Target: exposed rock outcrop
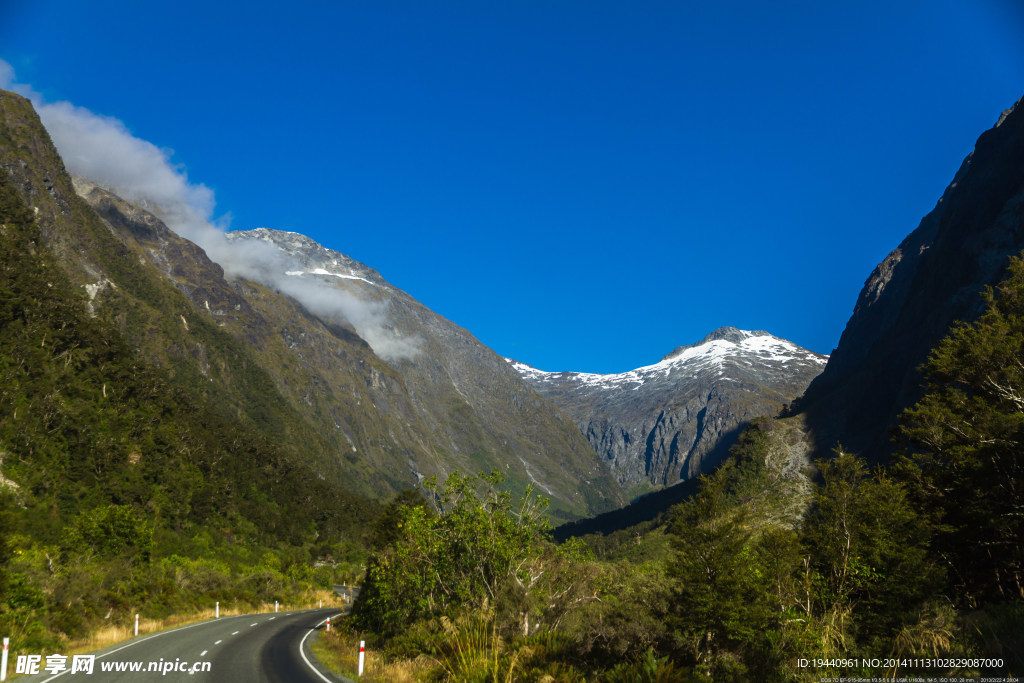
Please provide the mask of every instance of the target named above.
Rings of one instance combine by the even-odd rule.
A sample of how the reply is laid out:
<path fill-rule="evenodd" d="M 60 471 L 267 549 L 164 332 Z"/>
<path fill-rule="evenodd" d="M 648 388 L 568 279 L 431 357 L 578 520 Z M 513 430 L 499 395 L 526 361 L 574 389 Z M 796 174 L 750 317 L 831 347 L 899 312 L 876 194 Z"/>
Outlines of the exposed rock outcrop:
<path fill-rule="evenodd" d="M 799 396 L 825 365 L 826 358 L 763 331 L 749 332 L 726 326 L 713 332 L 696 344 L 678 347 L 658 363 L 624 373 L 607 375 L 570 372 L 544 372 L 513 360 L 511 364 L 542 394 L 570 415 L 624 488 L 636 491 L 678 483 L 714 469 L 721 463 L 742 427 L 757 416 L 775 416 L 782 406 Z"/>

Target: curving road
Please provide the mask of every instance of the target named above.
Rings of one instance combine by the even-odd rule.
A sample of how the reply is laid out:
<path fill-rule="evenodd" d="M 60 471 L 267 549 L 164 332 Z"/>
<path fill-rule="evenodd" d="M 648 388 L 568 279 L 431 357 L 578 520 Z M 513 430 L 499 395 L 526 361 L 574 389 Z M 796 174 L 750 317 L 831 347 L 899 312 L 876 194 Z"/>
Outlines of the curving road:
<path fill-rule="evenodd" d="M 72 662 L 68 658 L 66 671 L 22 677 L 17 680 L 65 683 L 84 681 L 131 683 L 186 681 L 197 683 L 331 683 L 350 680 L 329 673 L 318 664 L 310 652 L 310 642 L 328 617 L 340 616 L 338 609 L 314 609 L 300 611 L 224 617 L 143 636 L 97 652 L 92 674 L 70 671 Z M 14 674 L 15 657 L 11 657 L 8 675 Z M 146 671 L 153 662 L 158 670 Z M 40 669 L 47 665 L 44 656 Z M 142 670 L 130 670 L 135 665 Z"/>

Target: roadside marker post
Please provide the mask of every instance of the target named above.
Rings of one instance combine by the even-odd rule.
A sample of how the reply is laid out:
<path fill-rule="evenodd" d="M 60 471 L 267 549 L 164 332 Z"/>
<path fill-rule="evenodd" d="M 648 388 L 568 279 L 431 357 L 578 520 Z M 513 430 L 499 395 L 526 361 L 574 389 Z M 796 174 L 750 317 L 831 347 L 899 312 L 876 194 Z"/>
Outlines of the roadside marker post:
<path fill-rule="evenodd" d="M 215 618 L 219 618 L 219 602 L 218 600 L 215 604 Z"/>
<path fill-rule="evenodd" d="M 326 631 L 329 632 L 330 632 L 331 628 L 330 618 L 329 616 L 326 622 Z"/>
<path fill-rule="evenodd" d="M 360 641 L 358 664 L 358 676 L 361 677 L 363 673 L 364 668 L 365 646 L 365 641 Z"/>
<path fill-rule="evenodd" d="M 275 613 L 279 612 L 278 611 L 278 601 L 275 600 Z"/>
<path fill-rule="evenodd" d="M 3 639 L 3 645 L 2 656 L 0 656 L 0 681 L 5 681 L 7 677 L 7 672 L 9 644 L 10 638 L 5 636 Z"/>
<path fill-rule="evenodd" d="M 134 635 L 138 637 L 139 631 L 139 614 L 135 614 Z"/>

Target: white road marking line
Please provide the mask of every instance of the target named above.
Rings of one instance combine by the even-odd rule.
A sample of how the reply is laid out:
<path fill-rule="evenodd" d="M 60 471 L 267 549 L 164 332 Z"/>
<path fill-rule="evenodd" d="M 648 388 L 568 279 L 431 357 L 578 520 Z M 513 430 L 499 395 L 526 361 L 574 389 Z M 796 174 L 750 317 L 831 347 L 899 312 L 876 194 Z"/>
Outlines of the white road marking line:
<path fill-rule="evenodd" d="M 236 631 L 231 634 L 231 635 L 235 635 L 239 633 L 241 631 Z"/>
<path fill-rule="evenodd" d="M 270 620 L 274 620 L 276 617 L 270 617 Z"/>
<path fill-rule="evenodd" d="M 303 660 L 312 671 L 321 679 L 327 683 L 331 683 L 330 679 L 327 678 L 317 669 L 313 665 L 306 656 L 303 647 L 306 640 L 310 634 L 315 632 L 315 628 L 308 631 L 299 643 L 299 651 Z M 324 623 L 329 619 L 337 616 L 341 616 L 341 614 L 336 614 L 317 623 L 316 627 Z"/>
<path fill-rule="evenodd" d="M 200 656 L 202 657 L 206 655 L 208 651 L 206 651 L 204 650 L 201 654 Z"/>
<path fill-rule="evenodd" d="M 222 641 L 223 640 L 219 640 L 214 643 L 216 645 L 217 645 L 221 643 Z"/>
<path fill-rule="evenodd" d="M 130 642 L 114 649 L 94 655 L 97 660 L 107 656 L 149 640 L 176 632 L 210 624 L 217 620 L 207 620 L 163 631 L 158 632 L 148 636 L 135 639 Z M 46 683 L 69 673 L 71 669 L 66 670 L 41 681 L 41 683 Z M 236 616 L 228 616 L 226 619 L 239 618 Z"/>
<path fill-rule="evenodd" d="M 257 623 L 253 623 L 249 626 L 253 627 L 257 626 Z"/>

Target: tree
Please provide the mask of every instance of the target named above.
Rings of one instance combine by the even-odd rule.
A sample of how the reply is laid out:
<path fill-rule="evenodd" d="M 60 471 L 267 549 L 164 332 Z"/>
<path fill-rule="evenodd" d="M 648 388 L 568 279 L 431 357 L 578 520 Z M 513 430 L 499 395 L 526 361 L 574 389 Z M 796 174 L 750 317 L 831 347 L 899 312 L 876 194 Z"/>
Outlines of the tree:
<path fill-rule="evenodd" d="M 65 534 L 64 545 L 69 553 L 80 553 L 85 550 L 91 550 L 102 557 L 123 557 L 133 562 L 144 564 L 149 562 L 152 549 L 153 525 L 149 520 L 143 519 L 131 506 L 109 505 L 91 510 L 78 516 L 73 525 Z"/>
<path fill-rule="evenodd" d="M 987 307 L 977 323 L 957 325 L 936 347 L 921 370 L 926 382 L 926 395 L 901 416 L 901 433 L 906 446 L 899 468 L 920 504 L 934 515 L 939 525 L 936 547 L 944 558 L 957 594 L 969 608 L 985 601 L 1024 600 L 1024 260 L 1011 257 L 1008 276 L 996 289 L 988 288 L 983 295 Z"/>
<path fill-rule="evenodd" d="M 394 543 L 402 536 L 403 512 L 411 508 L 423 508 L 429 515 L 431 511 L 428 501 L 419 489 L 404 489 L 392 499 L 377 518 L 372 527 L 372 533 L 368 541 L 371 548 L 381 550 Z"/>
<path fill-rule="evenodd" d="M 8 580 L 7 565 L 11 555 L 9 540 L 12 528 L 9 510 L 12 506 L 12 497 L 8 491 L 0 487 L 0 604 L 8 604 Z"/>
<path fill-rule="evenodd" d="M 734 653 L 756 639 L 767 623 L 770 614 L 766 576 L 756 565 L 752 537 L 744 507 L 733 505 L 726 493 L 727 480 L 726 469 L 704 478 L 698 495 L 677 506 L 672 524 L 674 556 L 669 565 L 669 576 L 676 580 L 675 630 L 681 647 L 694 661 L 698 670 L 716 680 L 744 674 L 745 669 Z"/>
<path fill-rule="evenodd" d="M 601 584 L 601 570 L 592 560 L 592 554 L 584 542 L 578 539 L 571 539 L 560 545 L 554 545 L 546 540 L 533 544 L 517 569 L 509 573 L 495 606 L 502 612 L 506 621 L 514 623 L 518 634 L 526 638 L 542 630 L 554 630 L 560 627 L 564 618 L 584 604 L 597 599 Z"/>
<path fill-rule="evenodd" d="M 823 481 L 816 489 L 813 505 L 803 527 L 803 541 L 809 553 L 806 590 L 808 615 L 823 625 L 828 640 L 842 650 L 849 650 L 852 644 L 845 639 L 853 634 L 864 644 L 874 638 L 888 639 L 937 587 L 939 572 L 928 556 L 930 527 L 908 500 L 905 487 L 880 468 L 871 474 L 862 460 L 838 448 L 835 459 L 818 462 Z"/>
<path fill-rule="evenodd" d="M 512 506 L 510 494 L 498 490 L 503 477 L 497 472 L 477 479 L 484 491 L 478 494 L 471 479 L 458 473 L 450 474 L 440 494 L 434 481 L 426 486 L 439 500 L 440 511 L 436 515 L 424 505 L 402 505 L 398 512 L 397 536 L 370 561 L 360 595 L 352 613 L 356 627 L 385 635 L 393 635 L 419 619 L 447 614 L 455 608 L 482 608 L 493 604 L 510 583 L 527 590 L 534 588 L 558 591 L 542 580 L 549 573 L 551 561 L 545 561 L 543 545 L 547 538 L 548 522 L 542 514 L 546 501 L 527 492 L 518 506 Z"/>

